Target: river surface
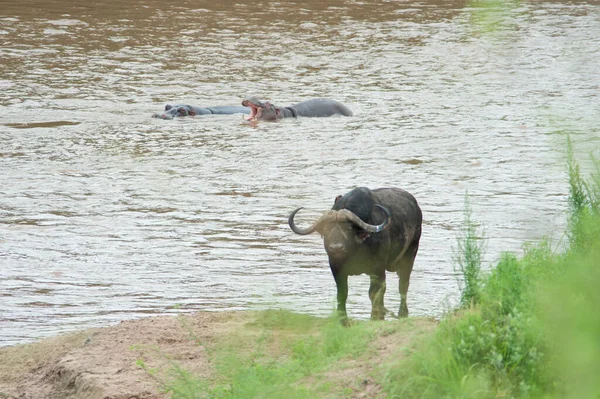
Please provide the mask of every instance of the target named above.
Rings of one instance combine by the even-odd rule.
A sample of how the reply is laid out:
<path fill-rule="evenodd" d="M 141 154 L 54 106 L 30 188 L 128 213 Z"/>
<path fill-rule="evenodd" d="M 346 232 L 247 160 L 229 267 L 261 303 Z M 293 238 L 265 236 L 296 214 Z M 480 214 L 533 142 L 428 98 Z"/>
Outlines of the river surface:
<path fill-rule="evenodd" d="M 286 225 L 290 210 L 304 205 L 297 222 L 304 227 L 332 206 L 335 197 L 357 186 L 399 186 L 415 194 L 424 212 L 423 234 L 411 281 L 408 303 L 411 314 L 438 317 L 458 302 L 459 290 L 451 257 L 463 224 L 464 197 L 468 190 L 475 220 L 486 236 L 485 267 L 489 268 L 504 251 L 521 253 L 523 243 L 549 236 L 556 242 L 563 240 L 568 189 L 565 162 L 565 132 L 570 132 L 577 151 L 585 155 L 600 147 L 600 6 L 597 2 L 461 1 L 357 1 L 240 2 L 131 0 L 67 1 L 25 0 L 1 5 L 0 21 L 0 345 L 12 345 L 71 330 L 112 324 L 124 319 L 181 312 L 276 308 L 325 316 L 334 310 L 336 291 L 319 235 L 297 236 Z M 162 120 L 149 117 L 167 104 L 238 105 L 249 93 L 283 106 L 314 97 L 332 97 L 350 106 L 355 116 L 246 123 L 239 114 Z M 349 316 L 360 319 L 369 318 L 368 276 L 350 278 Z M 397 313 L 399 302 L 397 276 L 388 274 L 386 306 Z"/>

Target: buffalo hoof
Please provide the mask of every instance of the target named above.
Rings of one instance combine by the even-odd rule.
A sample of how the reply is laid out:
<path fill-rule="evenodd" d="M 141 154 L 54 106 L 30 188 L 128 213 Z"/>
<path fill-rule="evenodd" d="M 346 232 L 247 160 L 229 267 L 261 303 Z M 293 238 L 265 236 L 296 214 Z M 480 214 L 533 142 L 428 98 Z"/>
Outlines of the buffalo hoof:
<path fill-rule="evenodd" d="M 408 317 L 408 308 L 406 304 L 404 303 L 405 304 L 401 304 L 399 311 L 398 318 L 404 318 Z"/>
<path fill-rule="evenodd" d="M 337 313 L 335 317 L 336 317 L 338 322 L 341 326 L 348 327 L 351 325 L 351 321 L 350 320 L 345 313 Z"/>
<path fill-rule="evenodd" d="M 381 321 L 385 319 L 385 311 L 372 311 L 371 316 L 371 321 Z"/>

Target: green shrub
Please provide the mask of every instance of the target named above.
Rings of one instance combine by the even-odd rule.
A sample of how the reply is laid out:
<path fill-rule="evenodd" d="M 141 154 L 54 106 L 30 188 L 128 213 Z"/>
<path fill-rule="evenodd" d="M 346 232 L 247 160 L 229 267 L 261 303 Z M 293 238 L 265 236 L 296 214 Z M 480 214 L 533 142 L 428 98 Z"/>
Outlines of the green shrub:
<path fill-rule="evenodd" d="M 571 250 L 582 251 L 589 250 L 591 246 L 598 244 L 595 240 L 600 234 L 600 226 L 596 223 L 588 223 L 592 220 L 600 216 L 600 162 L 592 156 L 592 160 L 595 166 L 595 172 L 589 182 L 581 176 L 580 168 L 574 157 L 572 145 L 570 138 L 567 138 L 567 163 L 569 178 L 569 205 L 570 209 L 568 234 L 570 241 Z"/>
<path fill-rule="evenodd" d="M 476 259 L 477 254 L 467 242 L 474 240 L 473 222 L 468 211 L 465 219 L 466 231 L 458 258 L 466 282 L 461 299 L 462 309 L 443 320 L 433 338 L 421 344 L 407 361 L 389 370 L 384 386 L 392 398 L 492 398 L 503 397 L 526 398 L 600 398 L 600 318 L 597 313 L 600 305 L 600 163 L 595 160 L 596 172 L 588 182 L 582 178 L 568 141 L 568 165 L 570 189 L 569 201 L 570 207 L 568 232 L 569 246 L 560 253 L 553 253 L 548 242 L 527 246 L 521 259 L 511 254 L 504 254 L 492 272 L 470 288 L 468 282 L 468 259 Z M 475 302 L 477 306 L 463 307 Z"/>
<path fill-rule="evenodd" d="M 589 251 L 570 253 L 561 260 L 561 267 L 565 272 L 560 278 L 550 280 L 539 288 L 536 294 L 540 308 L 540 329 L 545 332 L 545 336 L 552 350 L 548 362 L 556 379 L 557 398 L 600 398 L 600 317 L 597 312 L 600 307 L 600 236 L 596 236 L 594 241 L 589 241 Z M 582 225 L 589 224 L 597 226 L 600 222 L 600 216 L 588 216 L 580 221 Z"/>
<path fill-rule="evenodd" d="M 476 224 L 472 219 L 472 212 L 467 192 L 464 203 L 465 205 L 462 235 L 457 238 L 457 248 L 453 248 L 453 264 L 455 271 L 460 272 L 459 286 L 461 293 L 461 298 L 460 302 L 463 307 L 476 304 L 481 300 L 482 278 L 481 267 L 483 259 L 484 249 L 484 245 L 483 232 L 479 233 Z"/>

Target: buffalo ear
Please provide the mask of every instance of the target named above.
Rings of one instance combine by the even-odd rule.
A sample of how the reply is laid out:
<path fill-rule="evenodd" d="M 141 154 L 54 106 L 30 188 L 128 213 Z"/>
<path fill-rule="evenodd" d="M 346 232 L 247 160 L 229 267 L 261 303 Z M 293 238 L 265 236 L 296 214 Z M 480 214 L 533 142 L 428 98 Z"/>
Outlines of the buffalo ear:
<path fill-rule="evenodd" d="M 368 231 L 364 230 L 360 230 L 357 234 L 358 236 L 361 240 L 363 242 L 371 236 L 371 235 Z"/>
<path fill-rule="evenodd" d="M 334 204 L 338 202 L 342 197 L 342 195 L 339 195 L 335 197 Z"/>

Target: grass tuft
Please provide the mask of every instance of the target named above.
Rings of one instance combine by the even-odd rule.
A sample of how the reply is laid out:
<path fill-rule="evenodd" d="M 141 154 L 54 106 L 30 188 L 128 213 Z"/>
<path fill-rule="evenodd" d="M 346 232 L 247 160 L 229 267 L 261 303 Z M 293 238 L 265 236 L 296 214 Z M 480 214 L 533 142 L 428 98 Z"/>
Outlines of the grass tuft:
<path fill-rule="evenodd" d="M 481 267 L 483 261 L 485 240 L 483 232 L 479 232 L 476 224 L 472 218 L 472 210 L 467 192 L 464 202 L 465 206 L 464 215 L 464 221 L 462 235 L 457 240 L 457 248 L 453 248 L 453 263 L 455 271 L 461 274 L 463 280 L 459 280 L 459 286 L 461 293 L 461 298 L 460 303 L 462 307 L 470 306 L 479 303 L 481 299 L 482 283 Z"/>
<path fill-rule="evenodd" d="M 572 143 L 569 136 L 567 138 L 567 163 L 569 179 L 569 205 L 570 209 L 568 234 L 571 246 L 574 250 L 585 251 L 591 248 L 600 234 L 600 226 L 587 222 L 600 216 L 600 162 L 592 157 L 592 160 L 595 166 L 595 172 L 588 183 L 581 175 L 580 168 L 574 157 Z"/>

